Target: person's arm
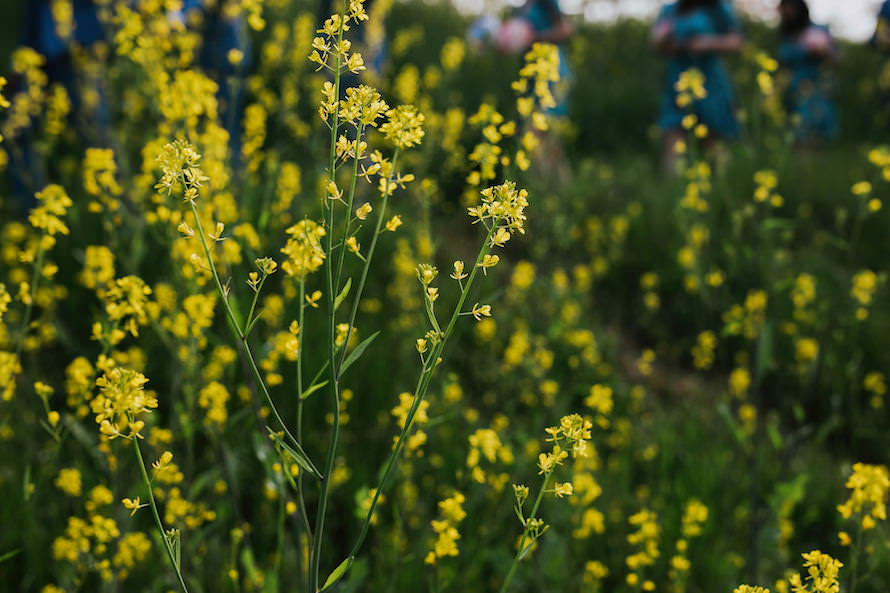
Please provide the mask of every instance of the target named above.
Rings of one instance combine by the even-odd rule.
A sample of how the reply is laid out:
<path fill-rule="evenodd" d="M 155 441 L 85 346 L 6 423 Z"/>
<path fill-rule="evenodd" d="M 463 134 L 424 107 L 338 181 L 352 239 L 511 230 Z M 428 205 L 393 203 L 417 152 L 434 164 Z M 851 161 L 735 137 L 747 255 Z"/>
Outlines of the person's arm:
<path fill-rule="evenodd" d="M 673 36 L 674 30 L 674 20 L 668 16 L 663 10 L 652 27 L 650 34 L 650 43 L 659 53 L 666 54 L 672 53 L 676 48 L 675 40 Z"/>
<path fill-rule="evenodd" d="M 830 35 L 825 29 L 813 28 L 804 33 L 803 45 L 809 55 L 820 58 L 830 63 L 835 63 L 838 59 L 838 49 Z"/>
<path fill-rule="evenodd" d="M 570 21 L 564 17 L 561 17 L 554 26 L 547 30 L 539 33 L 535 36 L 535 41 L 558 44 L 569 38 L 573 32 L 574 28 Z"/>
<path fill-rule="evenodd" d="M 711 35 L 699 35 L 693 38 L 687 45 L 685 49 L 692 53 L 736 53 L 741 50 L 743 43 L 743 36 L 739 33 L 734 31 L 725 34 Z"/>

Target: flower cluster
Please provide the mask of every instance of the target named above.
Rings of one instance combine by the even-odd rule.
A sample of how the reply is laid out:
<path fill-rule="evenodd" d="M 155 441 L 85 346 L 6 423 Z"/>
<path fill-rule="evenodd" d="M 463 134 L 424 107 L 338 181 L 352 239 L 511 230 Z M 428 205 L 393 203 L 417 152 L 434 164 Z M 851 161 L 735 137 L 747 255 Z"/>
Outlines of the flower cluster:
<path fill-rule="evenodd" d="M 656 513 L 648 509 L 644 509 L 628 517 L 628 524 L 637 529 L 627 535 L 627 542 L 636 548 L 636 552 L 628 556 L 625 561 L 630 572 L 626 575 L 626 582 L 630 585 L 636 585 L 639 581 L 641 571 L 646 567 L 653 565 L 660 555 L 659 548 L 659 542 L 661 530 Z M 654 588 L 643 581 L 642 586 L 644 590 L 650 590 Z"/>
<path fill-rule="evenodd" d="M 394 109 L 389 109 L 386 113 L 387 121 L 379 127 L 387 140 L 399 148 L 408 148 L 420 144 L 424 134 L 423 126 L 424 116 L 412 105 L 400 105 Z"/>
<path fill-rule="evenodd" d="M 457 541 L 460 537 L 458 527 L 460 523 L 467 516 L 462 506 L 466 500 L 462 493 L 456 492 L 452 496 L 439 501 L 438 506 L 440 510 L 440 519 L 433 520 L 431 523 L 433 531 L 437 534 L 432 550 L 427 553 L 424 562 L 428 564 L 435 564 L 444 557 L 456 557 L 459 553 Z"/>
<path fill-rule="evenodd" d="M 325 252 L 321 244 L 321 239 L 326 233 L 324 227 L 313 221 L 305 219 L 287 228 L 286 233 L 290 236 L 286 244 L 280 251 L 288 257 L 281 266 L 287 275 L 298 278 L 303 278 L 319 269 L 324 264 Z"/>
<path fill-rule="evenodd" d="M 323 27 L 316 31 L 321 35 L 314 38 L 312 42 L 312 50 L 309 56 L 309 61 L 318 64 L 318 69 L 325 69 L 336 72 L 348 70 L 354 74 L 366 69 L 361 53 L 350 53 L 352 45 L 350 41 L 343 38 L 343 34 L 350 29 L 350 21 L 359 24 L 369 18 L 364 9 L 363 0 L 350 0 L 343 5 L 347 8 L 345 14 L 333 14 L 324 22 Z"/>
<path fill-rule="evenodd" d="M 696 68 L 692 68 L 681 73 L 678 79 L 674 85 L 674 89 L 677 93 L 675 101 L 679 107 L 684 108 L 692 104 L 696 101 L 705 99 L 707 96 L 707 91 L 705 85 L 705 77 L 702 71 Z"/>
<path fill-rule="evenodd" d="M 532 115 L 536 99 L 542 109 L 550 109 L 556 106 L 556 101 L 551 90 L 551 84 L 559 80 L 559 51 L 555 45 L 546 43 L 535 43 L 525 57 L 525 64 L 519 71 L 520 79 L 512 84 L 514 91 L 521 94 L 526 93 L 531 86 L 533 97 L 520 97 L 517 101 L 518 112 L 525 117 Z M 547 122 L 540 115 L 532 120 L 534 125 L 540 129 L 546 129 L 546 123 L 541 127 L 541 122 Z"/>
<path fill-rule="evenodd" d="M 886 520 L 886 501 L 890 487 L 890 474 L 885 466 L 856 463 L 853 467 L 853 472 L 846 483 L 846 487 L 851 490 L 849 499 L 837 507 L 843 518 L 848 519 L 855 513 L 862 515 L 862 524 L 864 528 L 874 527 L 875 520 Z"/>
<path fill-rule="evenodd" d="M 143 389 L 148 380 L 142 373 L 123 367 L 116 367 L 109 370 L 95 381 L 99 391 L 90 403 L 90 407 L 95 416 L 96 423 L 100 425 L 100 432 L 107 437 L 142 438 L 140 432 L 144 427 L 145 422 L 138 417 L 158 407 L 158 402 L 154 394 Z"/>
<path fill-rule="evenodd" d="M 796 573 L 790 577 L 789 582 L 793 593 L 839 593 L 839 569 L 844 566 L 841 562 L 822 552 L 816 550 L 802 554 L 805 561 L 804 566 L 807 570 L 806 578 L 802 579 L 800 573 Z"/>
<path fill-rule="evenodd" d="M 29 221 L 34 227 L 42 230 L 51 237 L 57 234 L 68 235 L 69 230 L 63 219 L 68 209 L 72 206 L 73 202 L 62 187 L 56 184 L 51 184 L 35 195 L 40 205 L 30 212 Z M 50 243 L 45 247 L 52 247 L 52 239 Z"/>
<path fill-rule="evenodd" d="M 193 202 L 198 198 L 198 190 L 204 182 L 208 180 L 199 166 L 201 156 L 190 143 L 183 140 L 177 140 L 165 145 L 162 151 L 157 157 L 157 161 L 162 171 L 163 176 L 154 187 L 159 190 L 165 190 L 169 196 L 180 183 L 185 185 L 184 201 Z"/>
<path fill-rule="evenodd" d="M 481 193 L 482 200 L 480 205 L 467 208 L 470 217 L 475 219 L 473 223 L 480 222 L 490 231 L 492 245 L 501 246 L 511 238 L 512 234 L 517 232 L 521 234 L 525 232 L 524 226 L 526 219 L 524 210 L 528 203 L 528 192 L 524 189 L 517 190 L 515 182 L 507 181 L 502 184 L 484 189 Z"/>

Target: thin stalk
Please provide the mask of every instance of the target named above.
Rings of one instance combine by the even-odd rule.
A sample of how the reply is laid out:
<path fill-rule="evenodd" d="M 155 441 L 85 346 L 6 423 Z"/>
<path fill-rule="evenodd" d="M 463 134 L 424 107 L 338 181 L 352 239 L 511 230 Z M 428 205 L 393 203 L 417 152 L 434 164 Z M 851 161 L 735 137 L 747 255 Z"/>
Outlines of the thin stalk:
<path fill-rule="evenodd" d="M 302 441 L 303 433 L 303 358 L 304 324 L 305 300 L 305 274 L 301 274 L 299 292 L 299 331 L 297 351 L 297 405 L 296 436 Z M 303 487 L 302 472 L 299 472 L 296 478 L 297 494 L 303 526 L 308 538 L 312 539 L 313 535 L 312 528 L 309 522 Z"/>
<path fill-rule="evenodd" d="M 359 535 L 356 540 L 350 553 L 350 558 L 354 559 L 366 538 L 374 511 L 381 495 L 385 489 L 389 478 L 396 466 L 405 441 L 412 426 L 413 420 L 427 392 L 439 358 L 443 352 L 445 343 L 452 333 L 457 320 L 460 315 L 467 296 L 471 288 L 480 264 L 490 249 L 490 239 L 499 221 L 495 221 L 492 225 L 477 256 L 476 261 L 458 300 L 440 343 L 433 349 L 432 353 L 426 360 L 418 378 L 414 399 L 406 417 L 405 423 L 400 433 L 395 445 L 388 458 L 381 477 L 378 482 L 374 496 L 362 524 Z"/>
<path fill-rule="evenodd" d="M 24 343 L 27 335 L 33 310 L 33 304 L 45 256 L 46 251 L 43 247 L 43 243 L 44 233 L 39 242 L 38 251 L 31 280 L 29 287 L 30 297 L 25 309 L 19 339 L 16 347 L 15 360 L 19 360 L 24 347 Z"/>
<path fill-rule="evenodd" d="M 281 582 L 281 571 L 284 551 L 285 535 L 285 508 L 286 500 L 284 484 L 280 480 L 278 485 L 282 487 L 279 497 L 279 504 L 277 522 L 276 547 L 276 552 L 274 562 L 274 570 L 279 583 Z M 288 467 L 282 463 L 282 471 L 287 475 L 289 471 Z"/>
<path fill-rule="evenodd" d="M 856 217 L 854 221 L 847 249 L 846 260 L 848 266 L 852 266 L 856 249 L 859 243 L 862 230 L 867 213 L 867 201 L 872 196 L 866 197 L 858 198 L 857 205 Z"/>
<path fill-rule="evenodd" d="M 229 304 L 226 291 L 223 287 L 214 262 L 213 257 L 204 234 L 203 227 L 195 203 L 190 201 L 190 206 L 195 220 L 197 231 L 205 256 L 207 260 L 233 332 L 240 342 L 242 350 L 247 358 L 256 381 L 260 386 L 266 401 L 270 408 L 274 417 L 296 449 L 305 459 L 317 476 L 324 477 L 319 472 L 303 449 L 300 442 L 292 435 L 280 415 L 273 401 L 254 358 L 245 334 L 239 325 L 233 310 Z"/>
<path fill-rule="evenodd" d="M 327 200 L 328 204 L 325 223 L 328 237 L 327 254 L 325 262 L 329 311 L 329 359 L 331 370 L 331 384 L 330 388 L 333 407 L 333 422 L 332 431 L 325 468 L 325 475 L 329 475 L 333 468 L 339 437 L 340 423 L 339 388 L 336 380 L 335 361 L 336 357 L 335 344 L 336 324 L 334 306 L 336 296 L 334 292 L 333 255 L 333 231 L 335 219 L 335 205 L 333 200 Z M 329 480 L 321 480 L 318 506 L 316 511 L 315 532 L 310 553 L 309 582 L 310 593 L 318 590 L 319 579 L 320 557 L 323 543 L 324 525 L 329 492 Z M 329 179 L 334 183 L 336 170 L 336 144 L 339 125 L 339 103 L 333 111 L 329 157 Z M 341 55 L 338 50 L 334 72 L 334 99 L 339 102 L 342 64 Z M 341 47 L 343 36 L 343 27 L 346 8 L 346 0 L 341 3 L 340 18 L 340 26 L 338 31 L 336 47 Z"/>
<path fill-rule="evenodd" d="M 499 593 L 506 593 L 520 561 L 524 555 L 524 549 L 528 531 L 524 531 L 519 543 L 518 549 L 501 589 Z M 550 478 L 553 472 L 551 471 L 547 473 L 527 521 L 535 518 Z"/>
<path fill-rule="evenodd" d="M 400 148 L 395 149 L 392 164 L 392 172 L 385 182 L 383 201 L 377 219 L 375 228 L 353 301 L 348 323 L 348 327 L 344 344 L 348 344 L 355 325 L 358 309 L 376 248 L 377 240 L 380 235 L 387 209 L 390 185 L 395 174 Z M 341 353 L 339 362 L 336 369 L 336 376 L 339 378 L 341 368 L 347 353 L 345 346 Z M 354 176 L 353 185 L 355 180 Z"/>
<path fill-rule="evenodd" d="M 849 593 L 855 593 L 857 588 L 858 580 L 858 576 L 859 560 L 861 552 L 862 542 L 863 537 L 862 518 L 861 513 L 858 518 L 856 545 L 851 561 L 851 577 Z"/>
<path fill-rule="evenodd" d="M 180 586 L 184 593 L 188 593 L 188 590 L 176 559 L 159 514 L 156 502 L 153 493 L 150 479 L 145 468 L 145 464 L 142 456 L 137 437 L 133 437 L 132 441 L 145 487 L 147 491 L 152 513 L 161 536 L 170 563 L 174 570 L 179 581 Z"/>
<path fill-rule="evenodd" d="M 259 295 L 268 276 L 263 272 L 263 276 L 256 288 L 246 320 L 245 325 L 245 331 L 249 332 L 253 324 L 253 317 L 257 302 L 258 302 Z"/>
<path fill-rule="evenodd" d="M 344 242 L 348 237 L 351 224 L 357 178 L 358 178 L 359 146 L 364 129 L 364 125 L 360 123 L 357 129 L 357 133 L 355 143 L 355 157 L 353 160 L 353 168 L 351 178 L 349 197 L 348 196 L 343 238 Z M 340 283 L 345 257 L 346 249 L 342 248 L 336 270 L 335 279 L 335 287 L 339 293 L 340 288 Z"/>

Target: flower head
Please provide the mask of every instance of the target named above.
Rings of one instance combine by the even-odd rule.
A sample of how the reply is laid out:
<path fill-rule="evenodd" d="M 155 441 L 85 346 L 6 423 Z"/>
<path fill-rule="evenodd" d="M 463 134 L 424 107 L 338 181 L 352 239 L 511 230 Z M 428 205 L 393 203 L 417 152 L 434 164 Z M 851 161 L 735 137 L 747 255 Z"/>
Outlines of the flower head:
<path fill-rule="evenodd" d="M 90 406 L 100 427 L 101 433 L 112 438 L 123 436 L 127 438 L 141 437 L 139 432 L 144 426 L 144 421 L 138 419 L 139 416 L 150 411 L 158 406 L 158 402 L 153 393 L 143 391 L 148 380 L 145 376 L 131 369 L 116 366 L 104 373 L 96 382 L 99 392 L 91 401 Z"/>

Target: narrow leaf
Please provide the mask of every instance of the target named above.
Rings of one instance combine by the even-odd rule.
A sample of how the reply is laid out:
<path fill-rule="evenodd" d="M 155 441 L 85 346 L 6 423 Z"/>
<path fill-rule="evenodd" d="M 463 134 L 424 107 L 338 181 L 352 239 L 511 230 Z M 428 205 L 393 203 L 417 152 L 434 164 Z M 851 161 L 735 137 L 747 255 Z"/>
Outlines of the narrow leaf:
<path fill-rule="evenodd" d="M 319 383 L 314 384 L 303 392 L 302 397 L 304 400 L 310 396 L 314 392 L 328 384 L 328 379 Z"/>
<path fill-rule="evenodd" d="M 352 283 L 352 279 L 348 278 L 343 288 L 337 296 L 334 302 L 334 310 L 336 311 L 349 294 L 351 287 Z"/>
<path fill-rule="evenodd" d="M 15 549 L 0 555 L 0 563 L 4 562 L 14 557 L 20 553 L 22 549 L 18 548 L 20 549 Z"/>
<path fill-rule="evenodd" d="M 370 344 L 380 333 L 378 330 L 356 346 L 347 356 L 339 370 L 338 377 L 343 375 L 348 368 L 356 361 L 359 359 Z"/>
<path fill-rule="evenodd" d="M 327 578 L 321 590 L 324 591 L 338 582 L 349 569 L 353 562 L 353 557 L 349 556 L 337 566 Z"/>
<path fill-rule="evenodd" d="M 270 428 L 266 427 L 269 433 L 275 441 L 277 445 L 281 447 L 283 451 L 287 453 L 301 468 L 317 478 L 322 479 L 321 475 L 315 468 L 308 458 L 301 452 L 299 452 L 282 440 L 278 434 Z"/>
<path fill-rule="evenodd" d="M 255 325 L 260 318 L 263 312 L 263 309 L 257 314 L 255 315 L 243 332 L 245 336 L 248 336 Z"/>

